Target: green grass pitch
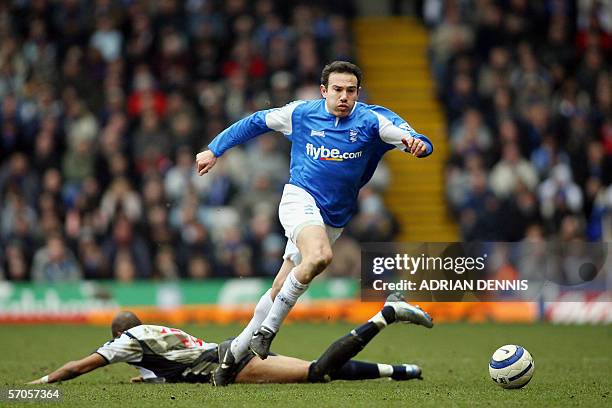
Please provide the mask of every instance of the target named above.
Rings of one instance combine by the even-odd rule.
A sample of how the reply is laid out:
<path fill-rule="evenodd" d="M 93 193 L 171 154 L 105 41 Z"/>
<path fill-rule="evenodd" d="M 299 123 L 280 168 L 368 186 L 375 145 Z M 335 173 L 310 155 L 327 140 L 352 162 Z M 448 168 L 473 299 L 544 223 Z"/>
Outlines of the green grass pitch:
<path fill-rule="evenodd" d="M 357 358 L 369 361 L 393 363 L 417 363 L 423 367 L 424 381 L 397 382 L 385 380 L 284 385 L 234 385 L 221 389 L 215 389 L 208 385 L 179 384 L 129 384 L 129 378 L 137 374 L 135 369 L 125 364 L 105 367 L 82 377 L 57 385 L 63 392 L 62 406 L 87 407 L 127 406 L 150 407 L 168 406 L 177 407 L 271 407 L 275 406 L 326 407 L 446 406 L 555 407 L 570 406 L 593 407 L 612 406 L 612 326 L 581 326 L 474 324 L 441 324 L 431 329 L 406 325 L 393 325 L 373 340 Z M 14 325 L 0 327 L 0 343 L 3 353 L 0 369 L 0 387 L 5 388 L 21 387 L 24 382 L 46 374 L 66 361 L 84 356 L 93 351 L 110 336 L 107 328 L 72 325 L 48 325 L 42 326 Z M 347 324 L 315 324 L 295 323 L 286 325 L 278 335 L 273 347 L 276 352 L 310 360 L 317 358 L 330 343 L 354 327 Z M 520 390 L 504 390 L 494 384 L 488 376 L 488 359 L 497 347 L 510 343 L 521 344 L 533 354 L 536 367 L 532 382 Z M 238 325 L 218 326 L 202 326 L 188 325 L 182 329 L 205 340 L 216 341 L 236 334 L 241 329 Z"/>

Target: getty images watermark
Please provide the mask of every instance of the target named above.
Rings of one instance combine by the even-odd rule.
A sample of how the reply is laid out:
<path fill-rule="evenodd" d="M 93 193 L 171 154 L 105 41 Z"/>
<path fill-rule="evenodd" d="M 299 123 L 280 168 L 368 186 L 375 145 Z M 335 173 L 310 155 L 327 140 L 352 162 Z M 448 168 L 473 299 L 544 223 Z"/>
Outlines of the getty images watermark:
<path fill-rule="evenodd" d="M 430 272 L 440 271 L 451 272 L 461 276 L 468 271 L 474 271 L 481 272 L 485 271 L 488 254 L 478 257 L 455 257 L 427 256 L 423 254 L 416 257 L 404 253 L 386 257 L 380 256 L 373 259 L 372 271 L 373 275 L 381 275 L 387 271 L 396 271 L 415 275 L 417 271 Z M 524 279 L 501 280 L 489 279 L 421 279 L 417 282 L 412 280 L 402 279 L 398 282 L 386 282 L 382 279 L 378 279 L 373 282 L 373 289 L 378 290 L 434 290 L 460 290 L 464 291 L 483 290 L 528 290 L 528 280 Z"/>
<path fill-rule="evenodd" d="M 410 244 L 382 243 L 363 245 L 361 262 L 362 278 L 362 301 L 381 301 L 391 292 L 400 291 L 410 301 L 523 301 L 550 300 L 568 290 L 592 293 L 606 293 L 612 285 L 612 263 L 607 255 L 611 245 L 607 243 L 539 242 L 420 243 Z"/>

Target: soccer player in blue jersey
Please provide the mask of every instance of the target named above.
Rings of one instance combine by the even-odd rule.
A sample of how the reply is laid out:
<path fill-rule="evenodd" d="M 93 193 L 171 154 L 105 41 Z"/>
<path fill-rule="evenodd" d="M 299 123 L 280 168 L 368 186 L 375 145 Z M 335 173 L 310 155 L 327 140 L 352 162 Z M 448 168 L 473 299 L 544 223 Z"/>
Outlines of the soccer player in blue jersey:
<path fill-rule="evenodd" d="M 250 350 L 262 359 L 267 358 L 272 340 L 286 316 L 313 279 L 332 262 L 332 246 L 357 208 L 357 198 L 360 188 L 369 181 L 385 152 L 397 148 L 419 158 L 432 154 L 433 145 L 427 137 L 416 132 L 405 120 L 384 107 L 357 102 L 363 74 L 357 65 L 343 61 L 334 61 L 323 68 L 320 87 L 322 99 L 307 101 L 296 101 L 280 108 L 259 111 L 235 123 L 221 133 L 208 145 L 208 149 L 196 155 L 196 163 L 199 174 L 204 175 L 213 168 L 216 162 L 228 149 L 272 130 L 281 132 L 292 142 L 291 155 L 290 178 L 284 189 L 279 208 L 279 217 L 288 239 L 283 264 L 271 288 L 258 302 L 252 319 L 244 330 L 223 353 L 219 366 L 212 377 L 216 385 L 225 385 L 235 366 Z M 417 307 L 413 307 L 414 319 L 431 328 L 431 318 Z"/>

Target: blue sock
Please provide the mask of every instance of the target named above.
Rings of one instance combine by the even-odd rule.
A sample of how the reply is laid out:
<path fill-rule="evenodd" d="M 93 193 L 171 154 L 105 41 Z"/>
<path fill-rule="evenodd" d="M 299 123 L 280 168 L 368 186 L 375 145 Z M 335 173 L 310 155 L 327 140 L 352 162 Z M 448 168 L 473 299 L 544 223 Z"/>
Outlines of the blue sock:
<path fill-rule="evenodd" d="M 332 380 L 360 380 L 380 378 L 379 368 L 377 364 L 358 361 L 354 360 L 349 360 L 340 370 L 333 372 L 330 376 Z"/>
<path fill-rule="evenodd" d="M 406 366 L 402 365 L 393 365 L 393 373 L 391 376 L 392 379 L 398 381 L 402 381 L 411 379 L 416 378 L 422 379 L 422 377 L 420 377 L 420 372 L 418 375 L 414 372 L 412 371 L 408 372 Z"/>
<path fill-rule="evenodd" d="M 380 332 L 380 328 L 373 322 L 367 322 L 352 331 L 335 342 L 323 353 L 319 359 L 312 364 L 309 369 L 308 380 L 311 382 L 322 382 L 327 381 L 333 378 L 337 372 L 341 370 L 349 361 L 352 357 L 357 355 L 365 346 L 370 341 Z"/>

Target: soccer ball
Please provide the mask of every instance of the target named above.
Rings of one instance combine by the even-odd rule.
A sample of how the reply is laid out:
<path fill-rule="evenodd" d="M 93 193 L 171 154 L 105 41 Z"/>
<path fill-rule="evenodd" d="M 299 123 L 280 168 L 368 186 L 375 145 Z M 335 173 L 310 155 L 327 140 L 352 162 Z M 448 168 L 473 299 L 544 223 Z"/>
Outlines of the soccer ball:
<path fill-rule="evenodd" d="M 489 372 L 492 379 L 495 383 L 504 388 L 511 389 L 520 388 L 524 386 L 531 380 L 534 370 L 534 362 L 530 353 L 522 347 L 517 345 L 506 345 L 497 349 L 494 353 L 489 363 Z"/>

